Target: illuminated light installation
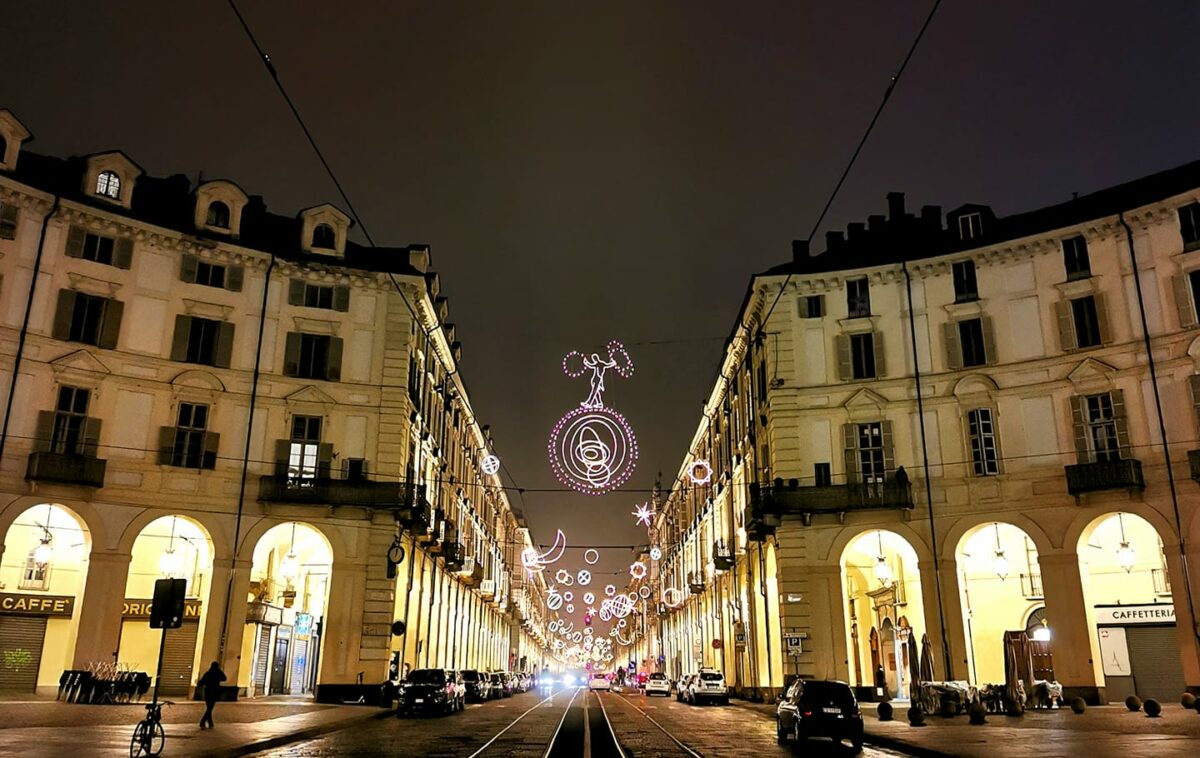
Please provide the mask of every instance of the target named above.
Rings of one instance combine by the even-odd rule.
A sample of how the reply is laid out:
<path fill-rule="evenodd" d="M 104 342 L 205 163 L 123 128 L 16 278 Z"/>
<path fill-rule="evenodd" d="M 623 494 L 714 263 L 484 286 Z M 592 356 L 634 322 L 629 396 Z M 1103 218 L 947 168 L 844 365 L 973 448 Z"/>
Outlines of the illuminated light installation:
<path fill-rule="evenodd" d="M 705 485 L 711 480 L 712 472 L 712 468 L 709 462 L 703 459 L 697 459 L 688 467 L 687 474 L 692 483 L 696 485 Z"/>
<path fill-rule="evenodd" d="M 683 601 L 683 595 L 682 591 L 674 587 L 668 587 L 663 589 L 662 594 L 662 602 L 670 608 L 677 608 Z"/>
<path fill-rule="evenodd" d="M 653 511 L 649 507 L 647 503 L 643 503 L 631 514 L 635 516 L 638 525 L 643 525 L 649 527 L 653 515 Z"/>
<path fill-rule="evenodd" d="M 562 607 L 564 600 L 562 596 L 557 591 L 557 589 L 553 588 L 547 593 L 546 602 L 546 607 L 552 611 L 557 611 Z"/>
<path fill-rule="evenodd" d="M 594 593 L 589 591 L 584 594 L 583 599 L 586 604 L 590 605 L 594 604 L 595 600 Z M 594 616 L 594 611 L 592 611 L 592 612 Z"/>
<path fill-rule="evenodd" d="M 639 580 L 644 578 L 646 574 L 646 566 L 643 562 L 639 562 L 632 563 L 629 569 L 629 573 L 634 580 Z"/>
<path fill-rule="evenodd" d="M 573 592 L 568 591 L 563 594 L 564 601 L 571 602 L 575 599 L 574 598 Z"/>
<path fill-rule="evenodd" d="M 643 585 L 638 591 L 639 596 L 643 599 L 648 599 L 651 595 L 651 590 L 649 586 Z"/>
<path fill-rule="evenodd" d="M 662 551 L 657 545 L 651 548 L 649 554 L 651 559 L 658 562 L 662 557 Z"/>
<path fill-rule="evenodd" d="M 613 584 L 608 584 L 604 589 L 606 596 L 611 598 L 616 594 L 616 590 Z"/>
<path fill-rule="evenodd" d="M 598 615 L 595 606 L 589 606 L 587 610 L 587 616 L 594 616 Z"/>
<path fill-rule="evenodd" d="M 584 551 L 583 560 L 589 565 L 595 565 L 599 559 L 599 555 L 597 550 L 590 548 Z"/>
<path fill-rule="evenodd" d="M 590 571 L 584 570 L 580 570 L 576 576 L 577 583 L 581 586 L 587 586 L 590 582 L 592 578 Z"/>
<path fill-rule="evenodd" d="M 638 455 L 636 438 L 629 424 L 621 414 L 605 406 L 603 400 L 605 372 L 610 368 L 626 379 L 633 371 L 633 364 L 622 343 L 614 340 L 607 344 L 607 359 L 602 359 L 596 352 L 587 356 L 573 350 L 563 358 L 563 371 L 569 377 L 578 378 L 591 369 L 590 393 L 580 406 L 571 410 L 557 422 L 550 435 L 548 446 L 549 457 L 556 476 L 562 484 L 584 494 L 599 495 L 613 490 L 625 483 L 635 468 Z"/>
<path fill-rule="evenodd" d="M 574 605 L 571 603 L 566 603 L 565 608 L 566 612 L 570 613 L 574 613 Z"/>
<path fill-rule="evenodd" d="M 501 464 L 500 460 L 495 454 L 488 454 L 481 459 L 480 468 L 483 474 L 490 476 L 497 474 L 499 472 Z"/>
<path fill-rule="evenodd" d="M 613 632 L 614 632 L 612 636 L 621 644 L 625 646 L 628 646 L 632 644 L 633 640 L 624 638 L 621 634 L 614 629 Z"/>
<path fill-rule="evenodd" d="M 521 557 L 523 565 L 526 569 L 532 572 L 541 572 L 548 564 L 553 563 L 560 559 L 566 548 L 566 539 L 563 531 L 558 529 L 554 543 L 545 553 L 539 553 L 536 548 L 529 547 L 522 550 Z"/>

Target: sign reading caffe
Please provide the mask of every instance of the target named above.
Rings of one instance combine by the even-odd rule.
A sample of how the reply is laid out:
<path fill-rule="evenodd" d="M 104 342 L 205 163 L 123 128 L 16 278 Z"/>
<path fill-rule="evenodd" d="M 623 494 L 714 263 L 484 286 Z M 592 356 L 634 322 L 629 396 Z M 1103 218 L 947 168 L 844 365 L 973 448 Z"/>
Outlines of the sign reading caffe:
<path fill-rule="evenodd" d="M 4 593 L 0 593 L 0 615 L 40 616 L 45 617 L 71 617 L 73 613 L 75 598 L 71 596 L 58 596 Z"/>
<path fill-rule="evenodd" d="M 123 602 L 122 619 L 150 619 L 153 602 L 152 599 L 134 599 L 126 598 Z M 185 604 L 183 617 L 185 621 L 198 621 L 201 615 L 201 601 L 196 599 L 187 599 Z"/>

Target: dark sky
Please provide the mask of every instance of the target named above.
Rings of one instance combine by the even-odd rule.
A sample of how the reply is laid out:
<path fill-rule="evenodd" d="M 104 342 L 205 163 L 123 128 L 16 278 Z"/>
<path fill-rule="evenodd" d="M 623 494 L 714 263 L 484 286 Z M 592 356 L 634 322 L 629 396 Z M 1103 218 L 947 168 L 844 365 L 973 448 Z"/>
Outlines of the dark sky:
<path fill-rule="evenodd" d="M 562 354 L 623 338 L 638 368 L 631 380 L 611 379 L 607 400 L 629 418 L 640 436 L 642 463 L 630 486 L 648 488 L 658 468 L 673 476 L 692 434 L 750 275 L 790 257 L 790 240 L 805 235 L 930 6 L 930 2 L 638 2 L 340 3 L 242 0 L 243 10 L 379 244 L 430 243 L 464 348 L 464 371 L 481 420 L 492 425 L 507 468 L 523 488 L 556 486 L 544 456 L 547 434 L 559 415 L 582 400 L 586 386 L 559 373 Z M 828 219 L 834 228 L 884 210 L 887 190 L 907 191 L 909 207 L 986 202 L 1002 214 L 1044 205 L 1196 158 L 1200 119 L 1195 42 L 1200 33 L 1200 4 L 1192 0 L 976 3 L 946 0 Z M 0 106 L 11 108 L 35 134 L 34 150 L 63 155 L 121 147 L 151 173 L 231 178 L 280 213 L 338 199 L 224 2 L 55 2 L 7 0 L 0 37 Z M 647 495 L 628 492 L 597 499 L 563 494 L 524 495 L 536 539 L 548 542 L 560 526 L 573 543 L 630 543 L 644 539 L 628 512 Z M 608 550 L 601 568 L 623 568 L 628 554 Z"/>

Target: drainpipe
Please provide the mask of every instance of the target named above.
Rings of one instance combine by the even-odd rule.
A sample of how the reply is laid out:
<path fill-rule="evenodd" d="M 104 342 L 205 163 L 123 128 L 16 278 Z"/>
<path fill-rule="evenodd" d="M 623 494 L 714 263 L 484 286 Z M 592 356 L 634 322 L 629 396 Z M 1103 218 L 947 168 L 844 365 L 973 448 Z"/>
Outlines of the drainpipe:
<path fill-rule="evenodd" d="M 1118 212 L 1118 220 L 1125 231 L 1130 261 L 1134 279 L 1143 339 L 1151 380 L 1164 461 L 1166 469 L 1176 531 L 1178 536 L 1180 560 L 1184 578 L 1184 592 L 1191 621 L 1193 634 L 1200 640 L 1200 624 L 1197 620 L 1190 573 L 1186 549 L 1186 536 L 1183 528 L 1175 480 L 1172 468 L 1165 422 L 1158 381 L 1156 363 L 1153 353 L 1133 235 L 1132 229 L 1126 221 L 1123 212 Z"/>
<path fill-rule="evenodd" d="M 765 541 L 759 543 L 759 589 L 764 603 L 764 626 L 767 660 L 766 676 L 767 684 L 767 692 L 771 693 L 773 668 L 771 649 L 770 618 L 771 619 L 765 571 Z"/>
<path fill-rule="evenodd" d="M 50 218 L 56 214 L 60 207 L 61 197 L 55 194 L 50 211 L 42 218 L 39 235 L 39 241 L 30 284 L 15 357 L 2 427 L 0 427 L 0 458 L 2 458 L 6 445 L 11 415 L 19 373 L 29 329 L 29 323 L 45 245 L 46 234 Z"/>
<path fill-rule="evenodd" d="M 937 539 L 927 443 L 927 437 L 923 406 L 923 395 L 915 326 L 915 317 L 910 273 L 906 261 L 902 261 L 902 269 L 905 279 L 909 315 L 911 344 L 913 353 L 915 382 L 917 397 L 925 489 L 927 498 L 929 527 L 934 568 L 935 587 L 946 680 L 953 680 L 953 659 L 949 645 L 944 608 L 938 544 Z"/>

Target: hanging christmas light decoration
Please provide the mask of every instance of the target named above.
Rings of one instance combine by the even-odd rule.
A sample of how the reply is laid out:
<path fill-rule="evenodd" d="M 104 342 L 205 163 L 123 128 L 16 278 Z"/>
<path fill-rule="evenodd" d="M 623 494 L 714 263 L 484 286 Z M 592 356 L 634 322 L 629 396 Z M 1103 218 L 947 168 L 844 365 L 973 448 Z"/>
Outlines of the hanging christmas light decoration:
<path fill-rule="evenodd" d="M 712 468 L 709 462 L 704 459 L 697 459 L 687 468 L 687 474 L 692 483 L 696 485 L 705 485 L 711 480 L 712 472 Z"/>
<path fill-rule="evenodd" d="M 662 550 L 658 546 L 654 546 L 649 550 L 649 555 L 652 560 L 657 561 L 662 558 Z"/>
<path fill-rule="evenodd" d="M 590 393 L 580 406 L 571 410 L 558 421 L 551 433 L 548 445 L 549 457 L 556 476 L 563 485 L 585 494 L 599 495 L 616 489 L 626 482 L 635 468 L 638 454 L 635 434 L 623 416 L 603 404 L 604 376 L 609 368 L 626 378 L 633 373 L 633 363 L 623 345 L 615 340 L 608 343 L 606 359 L 594 352 L 587 356 L 573 350 L 563 358 L 563 371 L 569 377 L 578 378 L 591 369 Z"/>
<path fill-rule="evenodd" d="M 574 607 L 573 603 L 568 602 L 565 606 L 565 609 L 567 613 L 574 613 Z"/>
<path fill-rule="evenodd" d="M 649 527 L 654 513 L 647 503 L 641 503 L 632 514 L 635 516 L 637 524 Z"/>
<path fill-rule="evenodd" d="M 646 574 L 646 566 L 643 562 L 639 562 L 632 563 L 629 569 L 629 573 L 634 580 L 640 580 L 644 578 Z"/>
<path fill-rule="evenodd" d="M 587 586 L 590 582 L 592 578 L 590 571 L 586 570 L 580 570 L 576 576 L 577 583 L 581 586 Z"/>
<path fill-rule="evenodd" d="M 650 587 L 644 584 L 638 591 L 639 597 L 643 599 L 648 599 L 652 593 Z"/>
<path fill-rule="evenodd" d="M 613 597 L 616 593 L 615 585 L 609 584 L 605 586 L 604 591 L 607 597 Z"/>
<path fill-rule="evenodd" d="M 589 591 L 583 595 L 583 599 L 586 604 L 590 606 L 595 602 L 595 597 L 593 593 Z"/>
<path fill-rule="evenodd" d="M 1000 538 L 999 524 L 997 523 L 995 527 L 996 548 L 993 555 L 992 568 L 1001 581 L 1004 581 L 1009 574 L 1011 566 L 1001 545 Z"/>
<path fill-rule="evenodd" d="M 595 565 L 599 559 L 599 555 L 597 550 L 590 548 L 584 551 L 583 560 L 589 565 Z"/>
<path fill-rule="evenodd" d="M 662 592 L 662 602 L 670 608 L 677 608 L 683 601 L 683 593 L 680 589 L 673 587 L 665 587 Z"/>
<path fill-rule="evenodd" d="M 483 457 L 480 464 L 480 468 L 483 474 L 490 476 L 497 474 L 501 466 L 501 460 L 495 454 L 488 454 Z"/>
<path fill-rule="evenodd" d="M 552 611 L 558 611 L 563 605 L 564 601 L 562 596 L 558 592 L 556 588 L 552 588 L 547 592 L 546 603 L 546 607 Z"/>
<path fill-rule="evenodd" d="M 555 580 L 560 584 L 569 586 L 573 581 L 573 580 L 569 572 L 565 569 L 559 569 L 555 575 Z"/>
<path fill-rule="evenodd" d="M 561 529 L 557 531 L 554 543 L 545 553 L 540 553 L 535 547 L 528 547 L 522 550 L 521 556 L 524 567 L 531 572 L 540 572 L 549 564 L 553 563 L 560 559 L 566 548 L 566 538 Z"/>
<path fill-rule="evenodd" d="M 573 602 L 574 598 L 573 592 L 569 591 L 563 593 L 563 597 L 566 602 Z"/>

